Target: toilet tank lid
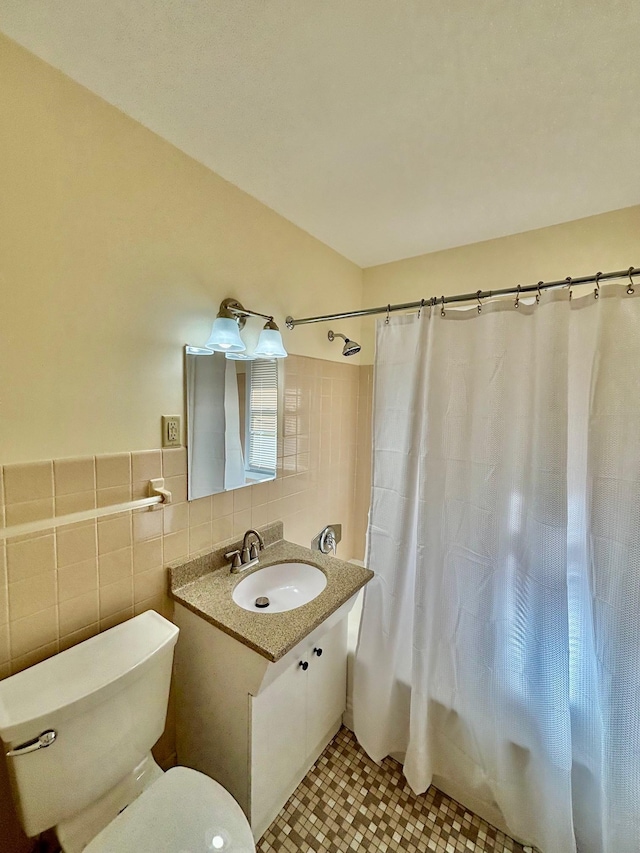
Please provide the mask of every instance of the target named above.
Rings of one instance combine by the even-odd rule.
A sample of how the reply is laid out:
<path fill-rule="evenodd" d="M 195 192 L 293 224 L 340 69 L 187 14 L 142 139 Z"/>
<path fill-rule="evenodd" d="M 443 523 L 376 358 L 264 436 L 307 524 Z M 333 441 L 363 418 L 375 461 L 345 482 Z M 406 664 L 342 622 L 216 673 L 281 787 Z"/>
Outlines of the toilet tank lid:
<path fill-rule="evenodd" d="M 138 668 L 163 647 L 175 645 L 179 629 L 156 612 L 149 610 L 0 682 L 0 736 L 5 743 L 10 743 L 15 737 L 24 735 L 23 728 L 26 724 L 74 705 L 86 698 L 101 692 L 129 673 L 135 675 Z"/>

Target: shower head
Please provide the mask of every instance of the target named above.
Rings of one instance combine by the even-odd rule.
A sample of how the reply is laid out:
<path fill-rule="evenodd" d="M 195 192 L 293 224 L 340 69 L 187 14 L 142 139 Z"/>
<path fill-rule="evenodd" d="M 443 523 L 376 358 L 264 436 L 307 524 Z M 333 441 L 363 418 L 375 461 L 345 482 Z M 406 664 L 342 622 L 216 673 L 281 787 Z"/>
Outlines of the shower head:
<path fill-rule="evenodd" d="M 344 339 L 345 343 L 342 350 L 342 356 L 351 356 L 361 351 L 361 345 L 349 339 L 344 335 L 340 333 L 334 333 L 331 329 L 328 333 L 328 337 L 329 341 L 333 341 L 336 337 L 340 337 Z"/>

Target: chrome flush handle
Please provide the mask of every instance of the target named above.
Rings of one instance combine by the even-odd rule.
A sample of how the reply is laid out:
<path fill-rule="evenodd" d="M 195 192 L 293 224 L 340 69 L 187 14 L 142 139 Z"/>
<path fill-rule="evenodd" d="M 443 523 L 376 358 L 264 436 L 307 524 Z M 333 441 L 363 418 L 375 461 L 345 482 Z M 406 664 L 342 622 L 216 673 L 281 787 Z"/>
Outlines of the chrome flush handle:
<path fill-rule="evenodd" d="M 57 732 L 54 730 L 46 730 L 37 737 L 18 746 L 6 753 L 7 757 L 13 757 L 27 754 L 43 748 L 48 747 L 54 743 L 57 737 Z"/>

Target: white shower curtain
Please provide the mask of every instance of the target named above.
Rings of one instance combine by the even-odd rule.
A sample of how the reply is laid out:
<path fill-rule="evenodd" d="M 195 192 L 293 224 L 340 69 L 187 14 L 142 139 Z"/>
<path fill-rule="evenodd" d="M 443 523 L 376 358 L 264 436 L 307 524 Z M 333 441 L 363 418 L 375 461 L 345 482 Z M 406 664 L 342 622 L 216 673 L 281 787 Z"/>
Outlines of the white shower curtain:
<path fill-rule="evenodd" d="M 405 774 L 415 792 L 424 792 L 434 778 L 444 780 L 465 804 L 502 823 L 513 835 L 550 853 L 639 853 L 640 833 L 640 299 L 610 285 L 596 301 L 592 295 L 570 300 L 568 291 L 543 294 L 540 305 L 503 302 L 441 316 L 440 307 L 378 324 L 375 385 L 373 483 L 367 559 L 376 576 L 367 588 L 355 669 L 354 718 L 357 738 L 376 761 L 395 753 L 405 755 Z"/>

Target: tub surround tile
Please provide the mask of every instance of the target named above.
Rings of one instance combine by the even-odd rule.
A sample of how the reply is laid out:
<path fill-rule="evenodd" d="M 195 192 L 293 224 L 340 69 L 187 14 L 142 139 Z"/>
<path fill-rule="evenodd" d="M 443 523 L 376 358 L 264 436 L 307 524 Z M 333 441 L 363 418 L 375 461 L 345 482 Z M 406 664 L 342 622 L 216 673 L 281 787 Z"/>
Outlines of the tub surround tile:
<path fill-rule="evenodd" d="M 276 523 L 261 530 L 266 546 L 261 553 L 258 567 L 239 573 L 231 573 L 223 553 L 237 548 L 242 541 L 228 541 L 208 554 L 183 564 L 170 566 L 170 589 L 173 599 L 271 661 L 277 661 L 367 583 L 374 576 L 370 570 L 320 553 L 284 540 L 282 523 Z M 302 562 L 317 566 L 327 577 L 327 587 L 314 600 L 303 606 L 281 613 L 258 613 L 247 611 L 235 604 L 231 597 L 234 586 L 250 574 L 275 563 L 282 562 Z"/>

